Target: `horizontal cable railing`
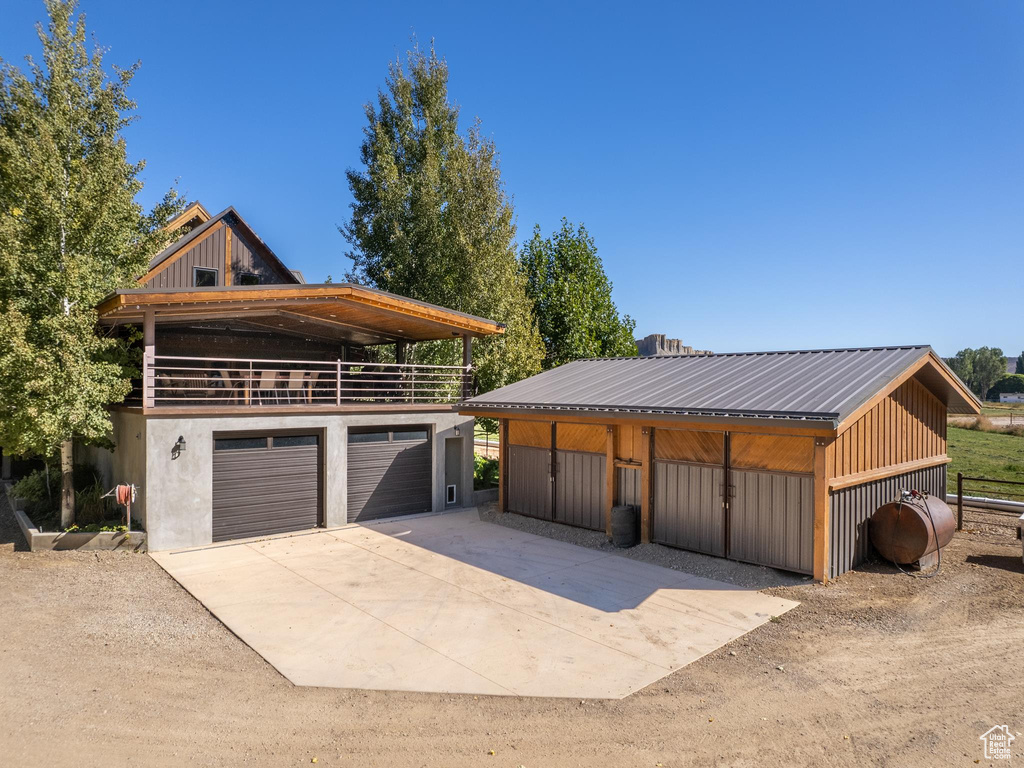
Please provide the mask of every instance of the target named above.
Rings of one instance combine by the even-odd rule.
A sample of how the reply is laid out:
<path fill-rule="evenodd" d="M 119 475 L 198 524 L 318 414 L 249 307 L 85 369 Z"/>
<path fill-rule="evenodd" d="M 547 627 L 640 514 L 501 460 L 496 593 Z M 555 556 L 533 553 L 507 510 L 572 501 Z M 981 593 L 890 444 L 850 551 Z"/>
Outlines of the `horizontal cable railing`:
<path fill-rule="evenodd" d="M 198 406 L 337 405 L 359 403 L 447 404 L 456 402 L 469 394 L 470 367 L 395 363 L 188 357 L 157 355 L 145 367 L 143 381 L 135 381 L 128 402 L 149 407 L 165 405 Z"/>

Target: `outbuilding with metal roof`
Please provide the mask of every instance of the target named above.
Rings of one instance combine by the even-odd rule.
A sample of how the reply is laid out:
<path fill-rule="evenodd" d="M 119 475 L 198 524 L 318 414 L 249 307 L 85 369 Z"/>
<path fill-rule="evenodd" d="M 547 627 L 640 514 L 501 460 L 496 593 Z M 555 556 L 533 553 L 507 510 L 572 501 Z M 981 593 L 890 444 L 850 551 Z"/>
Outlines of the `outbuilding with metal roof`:
<path fill-rule="evenodd" d="M 928 345 L 917 346 L 579 360 L 471 399 L 460 405 L 462 414 L 499 419 L 500 465 L 499 503 L 502 510 L 610 532 L 611 507 L 619 503 L 639 506 L 642 540 L 808 574 L 824 582 L 854 567 L 869 554 L 868 517 L 904 487 L 945 496 L 947 413 L 979 414 L 980 402 Z"/>

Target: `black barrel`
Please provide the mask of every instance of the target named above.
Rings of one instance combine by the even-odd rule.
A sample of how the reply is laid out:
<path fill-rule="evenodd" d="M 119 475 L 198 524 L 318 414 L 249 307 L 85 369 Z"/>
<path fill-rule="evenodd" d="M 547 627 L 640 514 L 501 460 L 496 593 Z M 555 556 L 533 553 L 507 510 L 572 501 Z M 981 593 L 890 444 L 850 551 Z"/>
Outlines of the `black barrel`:
<path fill-rule="evenodd" d="M 622 505 L 611 508 L 611 537 L 613 545 L 620 548 L 627 548 L 636 545 L 638 540 L 638 512 L 636 507 L 631 505 Z"/>

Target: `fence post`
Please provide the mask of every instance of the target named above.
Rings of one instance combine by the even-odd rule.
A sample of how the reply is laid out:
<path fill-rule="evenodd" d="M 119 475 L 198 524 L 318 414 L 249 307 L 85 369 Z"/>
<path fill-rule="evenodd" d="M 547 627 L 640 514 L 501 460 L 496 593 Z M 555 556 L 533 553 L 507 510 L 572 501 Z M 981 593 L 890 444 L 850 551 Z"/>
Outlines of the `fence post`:
<path fill-rule="evenodd" d="M 958 471 L 957 476 L 957 530 L 962 532 L 963 526 L 963 473 Z"/>
<path fill-rule="evenodd" d="M 336 361 L 336 405 L 341 406 L 341 363 L 340 359 Z"/>

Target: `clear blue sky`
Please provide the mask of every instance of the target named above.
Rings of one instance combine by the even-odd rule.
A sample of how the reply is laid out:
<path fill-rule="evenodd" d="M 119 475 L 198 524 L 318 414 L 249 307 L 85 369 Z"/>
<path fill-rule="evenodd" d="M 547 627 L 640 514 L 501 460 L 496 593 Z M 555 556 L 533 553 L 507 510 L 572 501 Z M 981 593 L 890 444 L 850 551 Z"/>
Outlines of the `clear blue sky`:
<path fill-rule="evenodd" d="M 597 240 L 620 309 L 636 318 L 638 336 L 660 331 L 716 352 L 928 342 L 946 356 L 965 346 L 996 345 L 1015 355 L 1024 347 L 1024 103 L 1024 2 L 943 2 L 740 2 L 524 4 L 211 2 L 139 3 L 82 0 L 89 27 L 117 63 L 143 62 L 132 91 L 142 119 L 128 134 L 132 155 L 147 158 L 145 202 L 151 202 L 176 176 L 184 193 L 216 211 L 232 203 L 283 259 L 313 282 L 346 272 L 345 244 L 335 227 L 349 215 L 344 169 L 357 164 L 365 102 L 375 97 L 389 61 L 408 47 L 411 34 L 435 44 L 451 67 L 450 91 L 467 122 L 477 115 L 501 151 L 504 179 L 515 200 L 520 239 L 537 223 L 550 232 L 562 216 L 585 223 Z M 5 0 L 0 27 L 0 57 L 17 60 L 38 50 L 31 24 L 42 16 L 42 2 Z"/>

